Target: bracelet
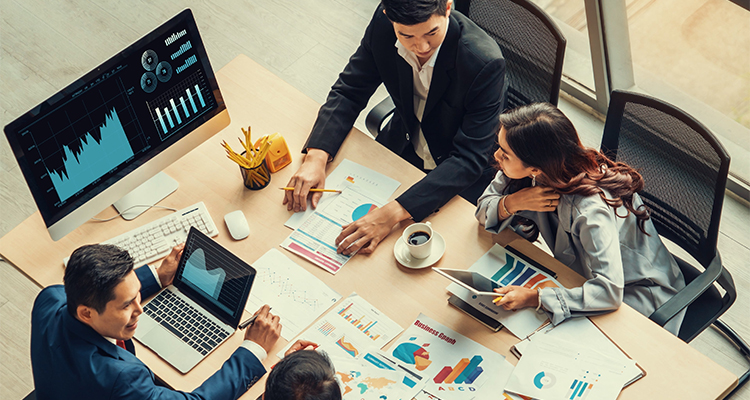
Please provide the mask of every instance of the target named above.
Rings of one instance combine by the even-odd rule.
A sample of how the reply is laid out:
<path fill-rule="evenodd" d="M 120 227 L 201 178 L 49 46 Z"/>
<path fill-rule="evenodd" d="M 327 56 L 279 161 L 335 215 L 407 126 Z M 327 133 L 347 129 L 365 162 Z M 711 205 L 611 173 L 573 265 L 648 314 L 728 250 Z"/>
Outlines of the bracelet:
<path fill-rule="evenodd" d="M 501 203 L 503 210 L 507 215 L 506 219 L 507 218 L 508 218 L 516 214 L 514 213 L 510 213 L 505 204 L 505 199 L 510 195 L 503 195 L 501 199 Z"/>
<path fill-rule="evenodd" d="M 538 298 L 538 304 L 536 308 L 536 312 L 538 312 L 542 306 L 541 292 L 541 288 L 537 288 Z"/>

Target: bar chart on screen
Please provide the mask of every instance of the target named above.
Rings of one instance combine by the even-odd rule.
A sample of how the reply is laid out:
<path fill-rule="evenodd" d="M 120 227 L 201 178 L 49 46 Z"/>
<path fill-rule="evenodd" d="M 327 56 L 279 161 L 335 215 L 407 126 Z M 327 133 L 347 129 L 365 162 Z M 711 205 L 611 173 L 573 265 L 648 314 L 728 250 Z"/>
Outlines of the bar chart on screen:
<path fill-rule="evenodd" d="M 163 141 L 213 107 L 213 96 L 209 93 L 208 85 L 201 70 L 198 70 L 183 80 L 152 100 L 147 102 L 153 121 L 162 140 Z"/>

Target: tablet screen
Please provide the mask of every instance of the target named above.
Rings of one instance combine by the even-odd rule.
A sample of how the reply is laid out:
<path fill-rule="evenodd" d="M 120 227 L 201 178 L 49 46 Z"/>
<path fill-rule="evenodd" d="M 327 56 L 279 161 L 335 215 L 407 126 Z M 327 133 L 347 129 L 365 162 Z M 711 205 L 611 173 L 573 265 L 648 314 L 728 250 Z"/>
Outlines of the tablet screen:
<path fill-rule="evenodd" d="M 434 271 L 477 294 L 494 295 L 493 289 L 502 287 L 502 286 L 477 272 L 473 271 L 451 269 L 439 268 L 433 268 Z"/>

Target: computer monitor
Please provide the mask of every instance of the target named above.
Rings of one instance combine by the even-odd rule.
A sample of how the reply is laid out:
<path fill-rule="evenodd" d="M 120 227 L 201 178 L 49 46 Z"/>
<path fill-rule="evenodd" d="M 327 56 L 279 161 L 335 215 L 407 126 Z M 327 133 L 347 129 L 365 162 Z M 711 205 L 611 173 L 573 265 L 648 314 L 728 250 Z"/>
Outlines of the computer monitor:
<path fill-rule="evenodd" d="M 4 131 L 52 239 L 58 240 L 124 196 L 128 205 L 116 205 L 121 212 L 131 204 L 155 203 L 176 189 L 176 181 L 159 172 L 228 125 L 229 117 L 191 11 L 187 9 L 6 126 Z M 133 218 L 149 207 L 134 207 L 127 219 Z M 147 197 L 144 201 L 136 194 L 127 195 L 139 187 Z"/>

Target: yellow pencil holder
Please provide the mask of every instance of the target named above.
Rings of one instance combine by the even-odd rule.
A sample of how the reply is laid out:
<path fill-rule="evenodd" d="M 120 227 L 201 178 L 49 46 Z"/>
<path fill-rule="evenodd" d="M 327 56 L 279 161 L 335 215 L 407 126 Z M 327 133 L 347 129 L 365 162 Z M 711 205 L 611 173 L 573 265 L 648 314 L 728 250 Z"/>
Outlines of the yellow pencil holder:
<path fill-rule="evenodd" d="M 251 190 L 259 190 L 265 188 L 270 183 L 271 175 L 265 158 L 259 165 L 253 168 L 248 168 L 240 167 L 241 175 L 242 175 L 245 187 Z"/>

